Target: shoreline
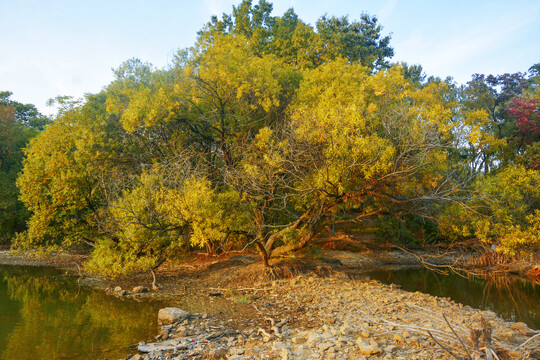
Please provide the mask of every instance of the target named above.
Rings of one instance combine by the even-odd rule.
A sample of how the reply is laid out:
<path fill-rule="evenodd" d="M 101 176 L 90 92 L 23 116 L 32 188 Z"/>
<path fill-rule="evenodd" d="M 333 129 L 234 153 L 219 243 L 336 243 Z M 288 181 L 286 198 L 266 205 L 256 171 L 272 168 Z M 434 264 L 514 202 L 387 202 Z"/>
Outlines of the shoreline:
<path fill-rule="evenodd" d="M 301 260 L 276 267 L 269 275 L 255 257 L 247 256 L 234 256 L 228 259 L 206 258 L 186 264 L 164 267 L 157 272 L 160 290 L 137 294 L 128 297 L 158 298 L 193 313 L 188 319 L 160 328 L 159 343 L 177 344 L 175 349 L 149 354 L 135 354 L 125 359 L 202 359 L 206 358 L 239 360 L 260 359 L 454 359 L 430 337 L 428 330 L 441 342 L 454 351 L 463 351 L 452 331 L 455 330 L 465 342 L 470 341 L 470 328 L 479 328 L 482 316 L 491 324 L 494 344 L 516 358 L 518 352 L 540 344 L 538 333 L 523 324 L 507 322 L 490 311 L 483 311 L 458 304 L 447 298 L 441 298 L 417 292 L 408 292 L 394 285 L 386 285 L 377 281 L 363 278 L 361 271 L 391 264 L 398 266 L 415 264 L 413 256 L 391 253 L 360 256 L 339 252 L 324 252 L 320 258 L 323 262 L 306 262 Z M 82 255 L 59 254 L 47 259 L 35 259 L 0 251 L 0 264 L 53 266 L 73 272 L 79 271 L 77 265 L 86 258 Z M 89 286 L 107 291 L 112 295 L 121 296 L 113 288 L 117 285 L 127 289 L 151 283 L 151 274 L 140 274 L 134 277 L 111 279 L 97 277 L 85 277 L 83 282 Z M 205 313 L 195 313 L 182 301 L 188 297 L 209 310 Z M 445 322 L 443 315 L 450 321 L 451 327 Z"/>
<path fill-rule="evenodd" d="M 304 274 L 291 278 L 256 284 L 252 287 L 227 293 L 227 289 L 214 289 L 233 302 L 244 301 L 256 310 L 255 316 L 235 320 L 206 314 L 195 314 L 181 321 L 162 326 L 157 341 L 139 346 L 139 350 L 151 352 L 145 355 L 137 354 L 125 359 L 133 360 L 152 359 L 227 359 L 235 360 L 268 359 L 448 359 L 454 358 L 432 339 L 430 333 L 439 342 L 455 353 L 463 355 L 463 351 L 454 331 L 472 352 L 475 346 L 470 342 L 470 329 L 482 329 L 482 319 L 486 319 L 492 332 L 491 341 L 492 347 L 502 359 L 516 359 L 530 350 L 538 347 L 538 332 L 530 329 L 523 323 L 506 322 L 491 311 L 483 311 L 459 304 L 447 298 L 441 298 L 416 292 L 405 291 L 394 285 L 386 285 L 374 280 L 352 279 L 345 274 L 336 272 L 330 275 Z M 529 359 L 536 359 L 540 354 L 533 354 Z M 483 345 L 480 338 L 479 344 L 480 353 Z"/>

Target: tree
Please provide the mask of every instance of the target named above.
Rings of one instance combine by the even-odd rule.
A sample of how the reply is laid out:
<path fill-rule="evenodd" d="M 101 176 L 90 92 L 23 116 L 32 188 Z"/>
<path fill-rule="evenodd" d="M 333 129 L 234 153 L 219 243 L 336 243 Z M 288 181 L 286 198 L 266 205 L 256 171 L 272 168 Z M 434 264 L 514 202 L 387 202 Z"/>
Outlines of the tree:
<path fill-rule="evenodd" d="M 32 213 L 27 233 L 17 238 L 20 247 L 63 246 L 84 242 L 94 246 L 89 267 L 110 275 L 152 269 L 168 259 L 196 248 L 212 252 L 256 246 L 267 266 L 273 257 L 307 246 L 327 227 L 377 218 L 383 229 L 400 228 L 394 233 L 399 241 L 422 236 L 407 230 L 407 225 L 451 236 L 475 236 L 490 242 L 514 229 L 521 234 L 536 231 L 537 193 L 533 190 L 536 183 L 537 115 L 536 74 L 527 79 L 521 74 L 490 76 L 476 75 L 466 86 L 458 87 L 451 79 L 425 78 L 420 65 L 388 65 L 393 52 L 376 18 L 363 14 L 360 20 L 322 16 L 314 29 L 302 22 L 292 10 L 274 18 L 271 4 L 262 0 L 257 6 L 246 0 L 220 19 L 215 17 L 202 29 L 194 47 L 179 52 L 170 67 L 159 70 L 139 60 L 131 58 L 114 71 L 115 78 L 101 93 L 88 95 L 80 102 L 58 97 L 62 105 L 57 119 L 28 146 L 19 184 L 22 199 Z M 501 210 L 512 200 L 525 206 L 510 214 Z M 511 246 L 528 246 L 534 241 L 510 239 L 502 241 Z M 513 193 L 499 195 L 492 183 L 508 187 Z M 14 107 L 4 109 L 6 119 L 13 119 Z M 523 184 L 526 194 L 511 185 Z M 520 135 L 523 145 L 516 145 Z"/>
<path fill-rule="evenodd" d="M 527 87 L 527 81 L 524 73 L 514 73 L 516 74 L 490 75 L 486 76 L 477 74 L 473 75 L 473 79 L 461 88 L 461 105 L 469 111 L 485 111 L 488 115 L 488 121 L 482 126 L 482 134 L 483 140 L 477 149 L 471 149 L 472 162 L 476 168 L 481 169 L 484 173 L 488 173 L 502 164 L 511 163 L 516 154 L 520 152 L 520 142 L 516 137 L 516 123 L 509 115 L 507 111 L 512 98 L 519 97 Z"/>
<path fill-rule="evenodd" d="M 375 70 L 388 68 L 389 64 L 386 58 L 391 58 L 394 54 L 393 50 L 390 46 L 390 36 L 381 37 L 382 28 L 377 22 L 377 18 L 364 13 L 360 16 L 360 21 L 349 21 L 348 17 L 328 17 L 325 15 L 318 20 L 316 26 L 318 35 L 321 37 L 321 42 L 326 45 L 326 49 L 327 56 L 331 59 L 342 57 L 347 59 L 352 62 L 359 62 L 364 66 Z"/>
<path fill-rule="evenodd" d="M 28 223 L 28 231 L 17 238 L 15 246 L 23 248 L 51 248 L 82 243 L 93 245 L 99 237 L 108 200 L 117 196 L 111 194 L 121 188 L 127 177 L 140 168 L 141 147 L 126 135 L 117 117 L 106 115 L 106 92 L 87 96 L 84 105 L 65 98 L 58 98 L 61 106 L 57 119 L 26 147 L 22 171 L 16 182 L 21 192 L 20 199 L 32 213 Z"/>
<path fill-rule="evenodd" d="M 373 70 L 385 69 L 389 66 L 388 59 L 392 57 L 394 52 L 390 45 L 390 36 L 381 36 L 382 28 L 378 23 L 376 17 L 362 14 L 359 21 L 351 21 L 346 17 L 333 17 L 323 16 L 317 21 L 315 29 L 301 21 L 291 8 L 282 16 L 271 17 L 272 4 L 262 0 L 256 5 L 252 5 L 252 0 L 243 0 L 239 6 L 233 7 L 232 15 L 224 14 L 220 20 L 214 16 L 199 33 L 198 45 L 211 43 L 219 35 L 225 34 L 244 37 L 256 56 L 261 56 L 265 54 L 272 54 L 282 59 L 287 63 L 298 68 L 312 68 L 339 57 L 347 58 L 350 62 L 358 62 Z"/>
<path fill-rule="evenodd" d="M 515 146 L 519 154 L 520 158 L 519 162 L 526 164 L 526 166 L 532 169 L 540 170 L 540 98 L 530 98 L 518 97 L 512 99 L 507 111 L 512 119 L 517 123 L 517 129 L 515 139 L 516 144 Z"/>
<path fill-rule="evenodd" d="M 20 103 L 10 99 L 12 92 L 0 92 L 0 242 L 9 241 L 16 233 L 24 230 L 29 213 L 18 199 L 19 193 L 16 186 L 16 178 L 22 166 L 23 156 L 23 149 L 33 137 L 37 135 L 50 121 L 38 112 L 34 105 Z"/>
<path fill-rule="evenodd" d="M 404 77 L 412 83 L 418 86 L 424 83 L 426 79 L 426 75 L 423 70 L 423 66 L 416 64 L 410 65 L 405 62 L 400 62 L 399 64 L 402 69 Z"/>
<path fill-rule="evenodd" d="M 264 259 L 306 246 L 322 228 L 335 222 L 353 222 L 375 214 L 400 216 L 413 213 L 428 217 L 443 201 L 459 201 L 458 184 L 452 182 L 446 149 L 451 140 L 448 133 L 452 110 L 446 109 L 440 95 L 443 85 L 432 84 L 422 89 L 413 86 L 403 78 L 399 67 L 371 76 L 368 69 L 341 59 L 323 65 L 316 69 L 306 72 L 295 102 L 292 106 L 290 123 L 283 128 L 264 128 L 260 130 L 253 151 L 244 164 L 244 173 L 233 177 L 244 184 L 242 191 L 249 195 L 254 209 L 255 224 L 258 230 L 255 239 Z"/>

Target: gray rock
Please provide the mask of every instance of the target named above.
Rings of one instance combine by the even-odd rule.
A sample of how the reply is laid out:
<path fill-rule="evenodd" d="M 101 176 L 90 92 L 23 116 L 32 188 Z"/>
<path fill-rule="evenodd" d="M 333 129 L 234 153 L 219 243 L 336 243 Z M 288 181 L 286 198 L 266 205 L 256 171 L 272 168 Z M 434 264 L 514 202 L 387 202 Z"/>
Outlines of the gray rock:
<path fill-rule="evenodd" d="M 215 349 L 211 350 L 208 354 L 208 357 L 211 359 L 224 359 L 227 357 L 228 351 L 227 349 L 223 348 L 217 348 L 219 349 Z"/>
<path fill-rule="evenodd" d="M 324 351 L 328 349 L 333 346 L 333 344 L 329 342 L 324 342 L 319 344 L 318 343 L 318 347 L 319 349 Z"/>
<path fill-rule="evenodd" d="M 242 355 L 232 355 L 228 357 L 228 360 L 242 360 L 246 358 L 246 356 Z"/>
<path fill-rule="evenodd" d="M 161 337 L 166 339 L 173 330 L 174 332 L 174 326 L 172 325 L 166 325 L 161 327 L 160 332 L 159 334 L 163 336 Z"/>
<path fill-rule="evenodd" d="M 120 286 L 116 286 L 114 289 L 115 292 L 121 292 L 123 290 Z"/>
<path fill-rule="evenodd" d="M 178 308 L 169 307 L 171 308 L 164 308 L 159 310 L 158 315 L 158 324 L 171 324 L 176 322 L 180 322 L 189 318 L 190 317 L 190 313 Z"/>
<path fill-rule="evenodd" d="M 176 330 L 174 336 L 176 338 L 186 337 L 187 335 L 187 330 L 185 326 L 179 326 Z"/>
<path fill-rule="evenodd" d="M 360 337 L 359 337 L 356 342 L 356 343 L 359 348 L 360 353 L 364 355 L 371 355 L 378 354 L 382 352 L 382 349 L 377 345 L 372 343 L 368 343 L 364 338 Z"/>

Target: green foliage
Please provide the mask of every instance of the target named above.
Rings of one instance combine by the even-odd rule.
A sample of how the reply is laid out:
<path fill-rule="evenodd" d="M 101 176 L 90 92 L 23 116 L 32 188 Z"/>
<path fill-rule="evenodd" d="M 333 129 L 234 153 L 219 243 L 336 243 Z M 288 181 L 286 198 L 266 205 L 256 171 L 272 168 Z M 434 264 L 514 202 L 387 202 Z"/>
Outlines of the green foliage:
<path fill-rule="evenodd" d="M 382 241 L 387 242 L 395 242 L 403 244 L 423 244 L 431 242 L 439 237 L 439 228 L 436 222 L 430 219 L 416 215 L 406 215 L 401 218 L 398 218 L 394 216 L 380 216 L 378 221 L 377 238 Z"/>
<path fill-rule="evenodd" d="M 22 167 L 23 155 L 23 150 L 30 140 L 40 132 L 50 121 L 39 113 L 33 105 L 19 103 L 10 99 L 11 92 L 0 92 L 0 243 L 9 241 L 16 233 L 25 230 L 25 223 L 29 216 L 29 212 L 18 199 L 19 192 L 16 186 L 16 179 Z"/>
<path fill-rule="evenodd" d="M 325 15 L 318 19 L 315 29 L 298 18 L 293 9 L 289 9 L 283 16 L 270 16 L 273 6 L 265 0 L 261 0 L 258 5 L 252 5 L 252 0 L 243 0 L 239 6 L 233 7 L 232 15 L 224 14 L 220 20 L 215 15 L 211 20 L 199 33 L 198 45 L 211 43 L 222 34 L 245 38 L 248 45 L 256 55 L 271 54 L 283 59 L 286 63 L 298 68 L 314 68 L 328 61 L 342 57 L 351 62 L 357 62 L 371 69 L 380 69 L 387 68 L 389 64 L 387 59 L 393 56 L 394 52 L 390 45 L 390 36 L 381 37 L 382 28 L 377 22 L 377 17 L 362 13 L 360 20 L 351 21 L 346 17 L 329 17 Z"/>
<path fill-rule="evenodd" d="M 316 22 L 317 34 L 321 37 L 321 41 L 325 46 L 326 57 L 333 59 L 340 57 L 345 58 L 352 62 L 358 62 L 371 69 L 381 69 L 388 68 L 389 64 L 386 59 L 391 57 L 395 54 L 393 50 L 389 45 L 391 36 L 381 37 L 382 28 L 377 22 L 377 18 L 364 13 L 361 16 L 360 21 L 349 21 L 348 17 L 329 17 L 325 15 Z"/>

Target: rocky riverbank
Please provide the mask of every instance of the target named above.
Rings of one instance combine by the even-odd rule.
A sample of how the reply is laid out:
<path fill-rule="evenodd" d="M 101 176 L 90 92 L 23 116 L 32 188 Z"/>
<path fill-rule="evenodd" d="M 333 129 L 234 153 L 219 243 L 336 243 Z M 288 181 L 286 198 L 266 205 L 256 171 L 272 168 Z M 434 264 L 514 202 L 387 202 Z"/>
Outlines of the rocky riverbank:
<path fill-rule="evenodd" d="M 175 266 L 163 266 L 156 273 L 158 290 L 149 291 L 154 279 L 150 273 L 125 278 L 111 279 L 84 277 L 79 283 L 108 290 L 114 296 L 142 298 L 158 298 L 187 311 L 184 316 L 164 325 L 156 339 L 139 345 L 140 352 L 126 358 L 131 360 L 144 359 L 371 359 L 456 359 L 448 350 L 463 358 L 474 357 L 475 350 L 483 360 L 487 351 L 493 350 L 500 359 L 539 359 L 540 335 L 523 324 L 506 322 L 491 312 L 485 312 L 455 303 L 449 299 L 404 291 L 393 285 L 385 285 L 364 276 L 360 271 L 390 265 L 420 265 L 418 254 L 392 251 L 361 254 L 341 251 L 324 251 L 315 259 L 290 259 L 268 271 L 252 256 L 237 256 L 227 259 L 198 259 Z M 48 259 L 36 259 L 0 251 L 0 263 L 23 265 L 51 265 L 84 274 L 84 256 L 63 254 Z M 436 257 L 439 264 L 466 263 L 466 256 L 448 254 Z"/>
<path fill-rule="evenodd" d="M 226 359 L 237 360 L 262 359 L 456 359 L 447 350 L 463 358 L 476 352 L 483 360 L 487 351 L 492 351 L 501 359 L 540 359 L 540 336 L 538 332 L 528 328 L 525 324 L 505 322 L 490 311 L 481 311 L 457 304 L 450 300 L 419 293 L 412 293 L 371 280 L 359 278 L 353 279 L 343 273 L 337 272 L 331 275 L 319 276 L 315 273 L 277 281 L 254 284 L 251 288 L 215 289 L 207 296 L 224 297 L 233 302 L 241 302 L 255 310 L 255 316 L 238 319 L 228 319 L 213 315 L 184 313 L 178 318 L 165 320 L 156 342 L 139 344 L 140 353 L 126 358 L 130 360 L 151 359 Z"/>

